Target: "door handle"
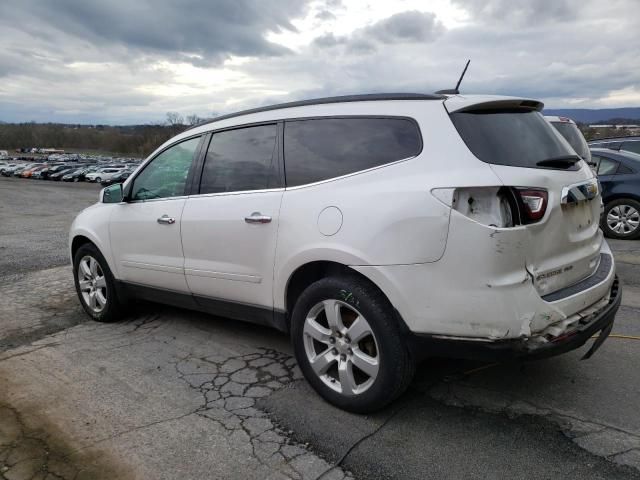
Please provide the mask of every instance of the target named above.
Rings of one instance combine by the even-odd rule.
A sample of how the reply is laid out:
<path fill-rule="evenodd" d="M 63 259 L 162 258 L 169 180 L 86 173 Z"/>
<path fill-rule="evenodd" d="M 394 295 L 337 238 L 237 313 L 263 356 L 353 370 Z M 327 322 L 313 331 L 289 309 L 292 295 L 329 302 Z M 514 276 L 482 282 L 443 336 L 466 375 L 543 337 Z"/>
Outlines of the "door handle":
<path fill-rule="evenodd" d="M 270 223 L 272 219 L 272 217 L 264 215 L 263 215 L 259 212 L 253 212 L 250 216 L 246 216 L 245 218 L 245 222 L 247 223 L 256 224 L 263 224 Z"/>
<path fill-rule="evenodd" d="M 171 225 L 175 223 L 175 218 L 169 216 L 165 214 L 157 219 L 157 223 Z"/>

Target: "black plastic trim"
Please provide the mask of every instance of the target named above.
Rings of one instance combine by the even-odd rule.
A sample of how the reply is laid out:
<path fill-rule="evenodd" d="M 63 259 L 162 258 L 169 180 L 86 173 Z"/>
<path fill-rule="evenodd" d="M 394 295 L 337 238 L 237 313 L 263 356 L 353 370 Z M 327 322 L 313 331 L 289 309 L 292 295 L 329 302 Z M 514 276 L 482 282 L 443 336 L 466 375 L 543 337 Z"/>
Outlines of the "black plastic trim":
<path fill-rule="evenodd" d="M 280 120 L 277 124 L 277 151 L 278 173 L 278 177 L 281 187 L 286 187 L 286 179 L 284 157 L 284 120 Z"/>
<path fill-rule="evenodd" d="M 285 312 L 260 306 L 195 295 L 156 288 L 128 282 L 118 281 L 118 293 L 126 298 L 137 298 L 163 304 L 199 311 L 213 315 L 230 318 L 250 323 L 271 327 L 286 333 L 289 330 Z"/>
<path fill-rule="evenodd" d="M 371 101 L 400 100 L 445 100 L 447 97 L 443 95 L 433 94 L 403 93 L 381 93 L 377 94 L 370 94 L 350 95 L 327 97 L 290 102 L 249 109 L 221 116 L 190 127 L 187 130 L 193 129 L 219 121 L 250 114 L 283 109 L 296 107 L 317 105 L 335 103 L 341 103 Z"/>
<path fill-rule="evenodd" d="M 185 196 L 197 194 L 203 165 L 210 139 L 211 134 L 204 134 L 201 139 L 196 152 L 195 157 L 189 170 L 185 187 Z"/>
<path fill-rule="evenodd" d="M 607 278 L 611 271 L 613 263 L 611 255 L 603 253 L 600 254 L 600 263 L 597 270 L 592 275 L 577 283 L 541 297 L 545 302 L 552 302 L 560 300 L 579 293 L 592 287 L 602 282 Z"/>

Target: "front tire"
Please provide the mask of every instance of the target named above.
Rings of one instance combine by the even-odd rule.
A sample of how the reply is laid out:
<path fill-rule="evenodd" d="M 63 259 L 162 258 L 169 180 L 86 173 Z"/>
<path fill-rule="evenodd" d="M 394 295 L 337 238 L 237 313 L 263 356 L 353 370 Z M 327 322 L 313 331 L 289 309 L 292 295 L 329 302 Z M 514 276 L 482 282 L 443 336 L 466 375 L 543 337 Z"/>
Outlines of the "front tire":
<path fill-rule="evenodd" d="M 325 400 L 342 409 L 357 413 L 366 413 L 379 410 L 402 394 L 412 380 L 415 367 L 404 342 L 391 304 L 379 290 L 356 276 L 326 277 L 310 285 L 298 298 L 292 314 L 291 336 L 296 358 L 307 381 Z"/>
<path fill-rule="evenodd" d="M 601 222 L 601 228 L 607 237 L 619 239 L 637 239 L 640 235 L 640 202 L 632 199 L 619 199 L 613 201 L 606 205 Z"/>
<path fill-rule="evenodd" d="M 113 322 L 121 319 L 123 308 L 122 303 L 117 294 L 115 279 L 106 261 L 100 251 L 92 244 L 88 243 L 81 246 L 74 255 L 73 271 L 76 291 L 81 304 L 86 313 L 94 320 L 101 322 Z"/>

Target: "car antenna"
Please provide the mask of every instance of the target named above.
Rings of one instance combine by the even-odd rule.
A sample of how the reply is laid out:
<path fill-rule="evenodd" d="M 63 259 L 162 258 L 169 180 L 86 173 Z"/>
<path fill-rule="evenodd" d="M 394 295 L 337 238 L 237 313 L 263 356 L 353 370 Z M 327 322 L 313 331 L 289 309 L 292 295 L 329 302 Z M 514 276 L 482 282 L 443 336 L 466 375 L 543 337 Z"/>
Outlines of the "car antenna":
<path fill-rule="evenodd" d="M 470 59 L 467 61 L 465 66 L 454 89 L 446 89 L 435 92 L 437 94 L 446 94 L 455 95 L 460 93 L 459 90 L 460 85 L 463 79 L 468 67 L 470 63 Z"/>

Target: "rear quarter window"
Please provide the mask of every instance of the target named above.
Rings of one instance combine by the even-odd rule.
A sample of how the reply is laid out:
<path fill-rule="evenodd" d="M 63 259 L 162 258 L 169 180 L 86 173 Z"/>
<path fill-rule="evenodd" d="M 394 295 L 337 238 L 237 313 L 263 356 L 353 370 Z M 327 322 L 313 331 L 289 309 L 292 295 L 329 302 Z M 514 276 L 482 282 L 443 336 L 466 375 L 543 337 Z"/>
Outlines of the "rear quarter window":
<path fill-rule="evenodd" d="M 322 118 L 286 121 L 284 131 L 284 149 L 286 178 L 287 186 L 298 186 L 341 176 L 417 156 L 423 147 L 418 125 L 413 120 L 404 118 Z"/>

